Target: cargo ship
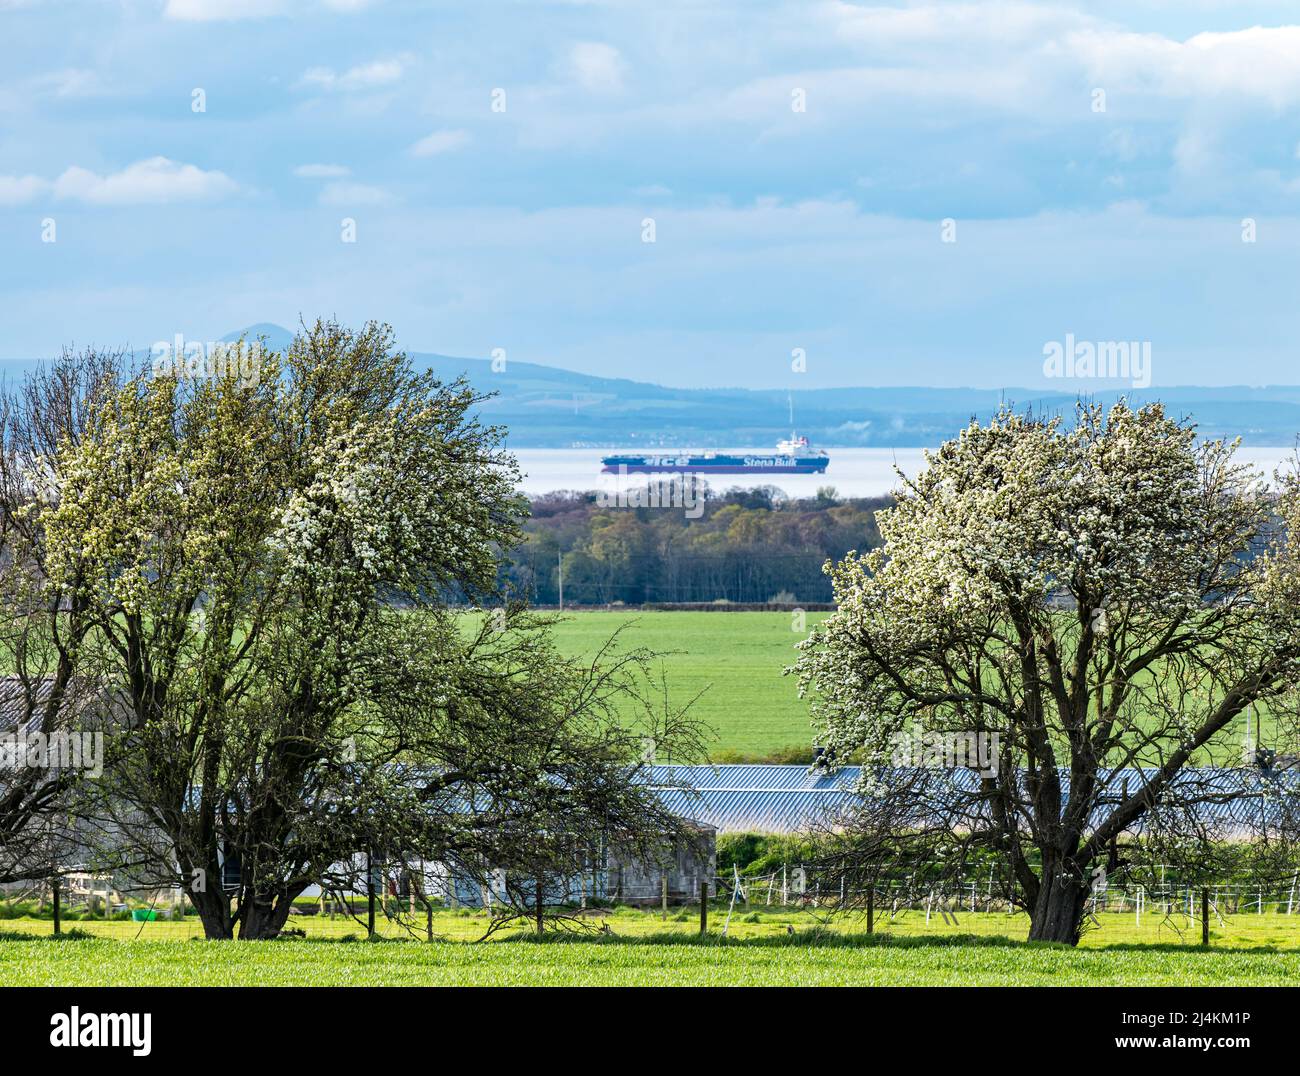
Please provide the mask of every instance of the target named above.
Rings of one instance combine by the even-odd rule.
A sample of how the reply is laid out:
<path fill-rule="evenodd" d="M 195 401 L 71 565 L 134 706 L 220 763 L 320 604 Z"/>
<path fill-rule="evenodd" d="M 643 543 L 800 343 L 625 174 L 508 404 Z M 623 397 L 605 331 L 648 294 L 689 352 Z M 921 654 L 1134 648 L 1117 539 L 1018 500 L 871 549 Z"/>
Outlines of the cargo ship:
<path fill-rule="evenodd" d="M 773 453 L 747 453 L 727 454 L 710 452 L 692 453 L 621 454 L 602 457 L 602 473 L 691 473 L 734 474 L 820 474 L 826 471 L 830 459 L 826 451 L 811 451 L 807 438 L 792 433 L 791 439 L 779 441 Z"/>

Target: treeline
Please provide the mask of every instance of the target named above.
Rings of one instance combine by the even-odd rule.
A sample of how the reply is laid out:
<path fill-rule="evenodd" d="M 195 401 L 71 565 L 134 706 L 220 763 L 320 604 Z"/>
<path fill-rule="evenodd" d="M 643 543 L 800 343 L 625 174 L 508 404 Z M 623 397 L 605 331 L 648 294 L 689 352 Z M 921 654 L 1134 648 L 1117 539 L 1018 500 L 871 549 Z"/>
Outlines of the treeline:
<path fill-rule="evenodd" d="M 773 487 L 708 493 L 695 509 L 603 506 L 597 492 L 558 491 L 532 500 L 525 541 L 508 555 L 502 582 L 537 605 L 558 605 L 562 581 L 564 605 L 586 605 L 707 602 L 762 603 L 831 602 L 833 595 L 822 565 L 852 550 L 866 550 L 880 543 L 874 512 L 890 503 L 888 498 L 841 499 L 832 487 L 823 487 L 814 498 L 796 499 Z"/>

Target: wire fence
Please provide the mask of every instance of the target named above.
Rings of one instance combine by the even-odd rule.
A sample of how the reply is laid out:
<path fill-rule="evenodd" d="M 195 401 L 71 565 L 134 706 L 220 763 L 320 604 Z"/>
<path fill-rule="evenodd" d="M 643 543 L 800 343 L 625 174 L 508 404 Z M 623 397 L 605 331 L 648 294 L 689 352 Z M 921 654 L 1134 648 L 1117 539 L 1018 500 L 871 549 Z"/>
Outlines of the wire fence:
<path fill-rule="evenodd" d="M 993 880 L 962 879 L 931 888 L 912 879 L 881 879 L 869 886 L 851 886 L 844 878 L 830 885 L 813 878 L 803 864 L 789 864 L 763 875 L 719 874 L 715 888 L 719 898 L 748 905 L 854 910 L 870 904 L 884 914 L 922 910 L 928 915 L 952 916 L 960 912 L 1017 914 L 1021 909 L 1007 898 Z M 1103 884 L 1094 887 L 1085 905 L 1086 914 L 1133 913 L 1139 925 L 1143 916 L 1199 918 L 1203 895 L 1214 918 L 1248 914 L 1295 915 L 1300 912 L 1300 871 L 1287 884 L 1264 886 L 1227 882 L 1186 885 Z"/>

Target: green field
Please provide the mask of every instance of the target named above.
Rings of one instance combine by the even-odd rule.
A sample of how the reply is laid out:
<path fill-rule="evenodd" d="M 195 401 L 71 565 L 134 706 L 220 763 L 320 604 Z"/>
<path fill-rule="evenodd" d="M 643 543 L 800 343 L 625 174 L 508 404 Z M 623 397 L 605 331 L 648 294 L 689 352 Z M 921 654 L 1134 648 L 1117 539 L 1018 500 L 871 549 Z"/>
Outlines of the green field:
<path fill-rule="evenodd" d="M 708 939 L 697 936 L 697 909 L 672 910 L 666 923 L 657 912 L 621 909 L 589 921 L 609 926 L 611 934 L 550 935 L 539 945 L 525 924 L 476 945 L 487 920 L 481 915 L 437 913 L 434 944 L 414 938 L 394 922 L 381 926 L 386 942 L 365 942 L 363 926 L 346 919 L 294 918 L 309 938 L 256 943 L 195 941 L 196 923 L 77 923 L 74 927 L 93 936 L 52 940 L 48 921 L 15 920 L 0 924 L 0 981 L 14 985 L 505 985 L 1300 985 L 1300 916 L 1241 915 L 1214 929 L 1210 951 L 1198 948 L 1199 929 L 1178 933 L 1151 916 L 1138 930 L 1130 914 L 1102 914 L 1102 927 L 1087 936 L 1079 949 L 1023 943 L 1024 916 L 964 913 L 955 927 L 916 911 L 879 923 L 877 933 L 867 936 L 859 917 L 820 924 L 810 913 L 781 908 L 740 910 L 733 915 L 727 939 L 720 936 L 726 910 L 713 910 Z"/>
<path fill-rule="evenodd" d="M 569 614 L 554 630 L 560 651 L 573 656 L 591 656 L 620 625 L 627 625 L 622 638 L 625 645 L 645 647 L 664 654 L 672 700 L 682 702 L 705 690 L 693 712 L 717 731 L 716 751 L 758 757 L 791 747 L 808 749 L 813 741 L 807 705 L 798 698 L 796 680 L 781 673 L 797 656 L 793 646 L 808 634 L 794 631 L 790 613 L 762 612 L 601 611 Z M 807 629 L 825 617 L 825 612 L 806 615 Z"/>
<path fill-rule="evenodd" d="M 792 631 L 792 615 L 782 612 L 629 611 L 567 613 L 553 630 L 561 652 L 574 656 L 591 656 L 620 625 L 627 625 L 622 637 L 625 645 L 645 647 L 663 654 L 672 699 L 683 702 L 704 689 L 694 712 L 715 730 L 714 761 L 772 761 L 775 753 L 794 748 L 807 751 L 814 740 L 807 701 L 798 699 L 796 678 L 781 674 L 798 657 L 794 646 L 808 634 Z M 1221 736 L 1215 757 L 1205 750 L 1198 760 L 1228 765 L 1238 764 L 1244 719 L 1237 720 L 1237 730 Z M 1264 743 L 1271 743 L 1273 721 L 1264 707 Z M 807 613 L 805 627 L 809 630 L 829 614 Z"/>

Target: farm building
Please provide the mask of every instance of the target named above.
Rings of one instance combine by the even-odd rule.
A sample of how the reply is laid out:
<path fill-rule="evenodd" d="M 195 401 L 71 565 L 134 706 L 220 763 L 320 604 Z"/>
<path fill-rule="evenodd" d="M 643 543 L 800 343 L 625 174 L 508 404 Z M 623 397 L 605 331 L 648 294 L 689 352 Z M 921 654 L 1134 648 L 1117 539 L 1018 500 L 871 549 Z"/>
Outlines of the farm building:
<path fill-rule="evenodd" d="M 720 833 L 748 832 L 777 834 L 801 831 L 830 811 L 841 810 L 852 801 L 861 771 L 855 766 L 832 771 L 799 765 L 763 764 L 731 764 L 712 766 L 684 766 L 662 765 L 653 767 L 648 777 L 658 792 L 678 814 L 714 828 Z"/>
<path fill-rule="evenodd" d="M 679 814 L 724 833 L 792 834 L 831 819 L 857 802 L 862 768 L 848 765 L 835 770 L 796 765 L 740 764 L 711 766 L 654 766 L 649 777 L 656 789 Z M 1300 768 L 1291 760 L 1261 756 L 1258 766 L 1235 768 L 1202 767 L 1185 769 L 1174 782 L 1181 795 L 1197 801 L 1197 816 L 1230 832 L 1236 829 L 1245 837 L 1258 832 L 1261 824 L 1276 821 L 1281 811 L 1300 811 Z M 1131 791 L 1137 792 L 1148 780 L 1141 769 L 1117 769 L 1106 776 L 1101 813 Z M 978 775 L 971 769 L 959 768 L 942 771 L 955 791 L 973 794 L 978 788 Z M 1063 795 L 1069 796 L 1068 774 L 1063 774 Z"/>
<path fill-rule="evenodd" d="M 695 823 L 695 837 L 678 845 L 665 863 L 647 862 L 623 855 L 613 848 L 604 850 L 602 862 L 580 876 L 574 876 L 546 886 L 545 899 L 548 904 L 578 904 L 587 899 L 610 900 L 631 904 L 656 904 L 666 895 L 670 902 L 678 903 L 698 900 L 701 884 L 707 885 L 710 897 L 716 893 L 716 830 L 712 825 Z M 504 872 L 496 871 L 489 886 L 482 885 L 478 879 L 454 874 L 443 864 L 430 864 L 425 872 L 427 892 L 464 907 L 481 907 L 504 899 L 507 880 Z M 405 896 L 404 879 L 395 881 L 396 895 Z M 525 894 L 532 894 L 532 882 L 525 881 L 517 883 Z"/>

